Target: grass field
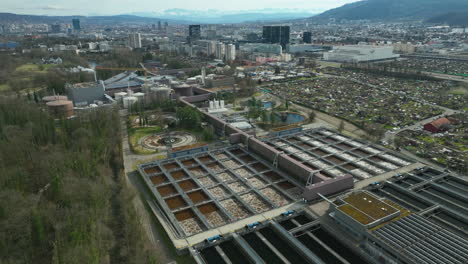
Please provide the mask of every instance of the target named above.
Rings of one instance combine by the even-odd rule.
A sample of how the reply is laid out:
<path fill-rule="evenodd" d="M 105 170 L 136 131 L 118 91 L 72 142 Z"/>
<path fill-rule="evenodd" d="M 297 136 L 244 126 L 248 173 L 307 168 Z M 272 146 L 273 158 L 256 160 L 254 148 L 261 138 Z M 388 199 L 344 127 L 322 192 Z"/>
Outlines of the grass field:
<path fill-rule="evenodd" d="M 56 65 L 50 64 L 44 64 L 42 70 L 41 70 L 39 65 L 33 64 L 24 64 L 16 68 L 16 71 L 19 72 L 29 72 L 42 73 L 46 73 L 48 69 L 49 69 L 55 66 Z"/>
<path fill-rule="evenodd" d="M 454 90 L 453 90 L 449 92 L 450 94 L 459 95 L 467 95 L 468 93 L 468 89 L 464 88 L 459 88 Z"/>
<path fill-rule="evenodd" d="M 10 88 L 8 84 L 1 84 L 0 87 L 0 92 L 5 91 L 11 90 L 10 89 Z"/>
<path fill-rule="evenodd" d="M 157 126 L 156 127 L 134 128 L 129 129 L 128 133 L 129 137 L 129 142 L 134 153 L 143 155 L 157 153 L 154 151 L 150 151 L 143 148 L 138 144 L 138 142 L 141 138 L 145 136 L 150 135 L 161 132 L 161 128 Z"/>

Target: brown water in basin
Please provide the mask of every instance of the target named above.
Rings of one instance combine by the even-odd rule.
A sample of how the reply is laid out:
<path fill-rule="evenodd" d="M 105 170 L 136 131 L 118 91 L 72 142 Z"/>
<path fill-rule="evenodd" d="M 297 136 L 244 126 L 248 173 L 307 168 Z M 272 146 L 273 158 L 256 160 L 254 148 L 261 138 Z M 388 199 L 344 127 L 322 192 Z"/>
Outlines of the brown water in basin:
<path fill-rule="evenodd" d="M 313 147 L 312 145 L 302 142 L 300 143 L 297 144 L 297 145 L 305 149 L 309 149 Z"/>
<path fill-rule="evenodd" d="M 195 204 L 205 201 L 209 200 L 209 198 L 203 191 L 199 190 L 199 191 L 192 192 L 187 194 L 189 197 L 193 202 Z"/>
<path fill-rule="evenodd" d="M 182 170 L 179 171 L 171 172 L 171 175 L 175 180 L 179 180 L 184 178 L 188 178 L 188 175 Z"/>
<path fill-rule="evenodd" d="M 256 163 L 249 165 L 252 167 L 259 172 L 260 172 L 264 171 L 268 169 L 268 167 L 261 163 Z"/>
<path fill-rule="evenodd" d="M 287 141 L 294 143 L 301 142 L 301 140 L 295 137 L 291 137 L 293 138 L 288 138 Z"/>
<path fill-rule="evenodd" d="M 329 143 L 334 143 L 338 141 L 334 140 L 336 139 L 330 138 L 326 137 L 328 138 L 322 138 L 322 140 L 324 140 Z"/>
<path fill-rule="evenodd" d="M 203 163 L 207 163 L 213 161 L 213 159 L 209 156 L 202 156 L 197 158 Z"/>
<path fill-rule="evenodd" d="M 170 183 L 169 185 L 162 186 L 157 188 L 158 191 L 162 197 L 163 197 L 178 193 L 177 192 L 177 191 L 174 186 L 173 187 Z"/>
<path fill-rule="evenodd" d="M 370 153 L 359 149 L 354 150 L 352 152 L 356 154 L 358 154 L 362 156 L 366 156 L 370 155 Z"/>
<path fill-rule="evenodd" d="M 273 171 L 270 171 L 263 174 L 264 175 L 268 178 L 273 182 L 274 182 L 281 179 L 282 177 L 280 175 Z"/>
<path fill-rule="evenodd" d="M 278 185 L 281 189 L 286 190 L 296 187 L 295 185 L 288 181 L 286 181 L 278 183 Z"/>
<path fill-rule="evenodd" d="M 178 221 L 182 221 L 187 219 L 194 218 L 195 216 L 195 215 L 191 209 L 185 209 L 187 210 L 183 210 L 174 214 L 175 216 Z"/>
<path fill-rule="evenodd" d="M 182 164 L 187 167 L 189 167 L 197 164 L 197 162 L 193 159 L 190 159 L 182 161 Z"/>
<path fill-rule="evenodd" d="M 353 170 L 359 168 L 350 163 L 346 163 L 348 164 L 342 165 L 342 167 L 348 170 Z"/>
<path fill-rule="evenodd" d="M 326 159 L 331 162 L 335 164 L 340 164 L 344 162 L 345 161 L 333 155 L 332 155 L 325 158 Z"/>
<path fill-rule="evenodd" d="M 194 189 L 198 187 L 194 181 L 192 180 L 186 180 L 178 183 L 181 188 L 185 191 L 188 191 Z"/>
<path fill-rule="evenodd" d="M 198 208 L 202 214 L 208 214 L 212 212 L 216 211 L 219 209 L 212 203 L 208 203 L 200 206 L 198 206 Z"/>
<path fill-rule="evenodd" d="M 235 155 L 240 155 L 245 153 L 243 151 L 239 149 L 234 149 L 236 150 L 231 150 L 229 151 Z"/>
<path fill-rule="evenodd" d="M 374 156 L 370 158 L 372 160 L 377 162 L 386 161 L 376 156 Z"/>
<path fill-rule="evenodd" d="M 255 161 L 255 160 L 252 156 L 248 155 L 243 155 L 245 156 L 240 156 L 239 158 L 246 163 L 249 163 Z"/>
<path fill-rule="evenodd" d="M 160 171 L 162 170 L 158 167 L 151 167 L 149 168 L 145 168 L 144 171 L 146 174 L 150 174 L 162 172 Z"/>
<path fill-rule="evenodd" d="M 314 152 L 312 153 L 316 154 L 320 156 L 324 156 L 329 154 L 328 153 L 320 149 L 313 149 L 309 151 Z"/>
<path fill-rule="evenodd" d="M 172 169 L 179 168 L 179 165 L 177 163 L 173 162 L 172 163 L 168 163 L 163 165 L 166 170 L 170 170 Z"/>
<path fill-rule="evenodd" d="M 150 179 L 154 185 L 158 185 L 169 181 L 168 180 L 164 175 L 157 175 L 159 176 L 154 176 L 150 177 Z"/>
<path fill-rule="evenodd" d="M 338 146 L 342 148 L 343 149 L 348 150 L 353 148 L 352 146 L 345 143 L 341 143 L 336 146 Z"/>
<path fill-rule="evenodd" d="M 177 196 L 165 200 L 166 203 L 171 210 L 172 210 L 183 207 L 187 205 L 183 198 L 181 196 Z"/>

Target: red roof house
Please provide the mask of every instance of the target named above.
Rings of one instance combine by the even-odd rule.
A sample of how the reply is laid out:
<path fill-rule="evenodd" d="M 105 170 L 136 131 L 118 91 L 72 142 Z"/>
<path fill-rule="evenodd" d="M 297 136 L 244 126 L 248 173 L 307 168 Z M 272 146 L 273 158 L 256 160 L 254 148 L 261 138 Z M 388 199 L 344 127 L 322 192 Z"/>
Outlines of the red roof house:
<path fill-rule="evenodd" d="M 440 118 L 424 125 L 424 130 L 428 131 L 432 133 L 437 133 L 443 131 L 444 126 L 450 124 L 450 121 L 446 118 Z"/>

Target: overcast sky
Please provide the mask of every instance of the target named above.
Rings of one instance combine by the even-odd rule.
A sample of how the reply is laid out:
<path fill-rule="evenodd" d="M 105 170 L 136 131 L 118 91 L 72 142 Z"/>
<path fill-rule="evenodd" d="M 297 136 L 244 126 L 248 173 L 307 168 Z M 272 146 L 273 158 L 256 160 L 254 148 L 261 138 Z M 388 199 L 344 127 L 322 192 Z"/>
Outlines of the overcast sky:
<path fill-rule="evenodd" d="M 220 0 L 154 0 L 65 0 L 0 0 L 0 12 L 7 12 L 23 14 L 50 15 L 92 15 L 99 14 L 106 15 L 123 14 L 135 12 L 150 12 L 173 8 L 206 10 L 208 9 L 231 10 L 249 10 L 269 8 L 278 8 L 301 9 L 305 11 L 321 12 L 357 0 Z"/>

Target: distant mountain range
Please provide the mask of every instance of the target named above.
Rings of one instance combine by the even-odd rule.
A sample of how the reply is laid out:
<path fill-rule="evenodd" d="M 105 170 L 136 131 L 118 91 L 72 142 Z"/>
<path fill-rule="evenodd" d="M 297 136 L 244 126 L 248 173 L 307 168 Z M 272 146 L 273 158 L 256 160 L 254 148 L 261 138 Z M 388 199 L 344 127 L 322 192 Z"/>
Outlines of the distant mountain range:
<path fill-rule="evenodd" d="M 461 26 L 467 28 L 468 28 L 468 11 L 461 11 L 459 12 L 450 12 L 440 15 L 431 18 L 427 20 L 428 23 L 443 24 L 448 24 L 452 26 Z"/>
<path fill-rule="evenodd" d="M 127 23 L 144 24 L 142 23 L 151 24 L 156 23 L 159 21 L 166 21 L 173 24 L 181 24 L 200 23 L 205 24 L 236 23 L 264 21 L 277 21 L 311 17 L 314 13 L 295 9 L 268 9 L 245 11 L 230 11 L 208 10 L 205 11 L 195 10 L 175 9 L 163 10 L 165 11 L 155 12 L 135 13 L 110 16 L 54 16 L 32 15 L 24 15 L 9 13 L 0 13 L 0 23 L 24 22 L 31 23 L 71 23 L 72 18 L 79 18 L 83 24 L 120 24 Z"/>
<path fill-rule="evenodd" d="M 130 15 L 134 15 L 142 17 L 155 17 L 161 19 L 166 19 L 192 21 L 200 23 L 238 23 L 258 21 L 276 21 L 294 19 L 311 17 L 315 14 L 320 12 L 318 9 L 317 12 L 309 11 L 305 11 L 301 9 L 270 9 L 248 10 L 225 11 L 212 9 L 208 10 L 169 9 L 168 9 L 166 10 L 151 12 L 144 12 L 130 13 Z"/>
<path fill-rule="evenodd" d="M 130 23 L 141 24 L 149 24 L 156 23 L 162 19 L 147 17 L 143 17 L 132 15 L 99 16 L 54 16 L 32 15 L 24 15 L 8 13 L 0 13 L 0 23 L 13 23 L 17 22 L 36 23 L 44 23 L 48 24 L 59 23 L 71 23 L 73 18 L 79 18 L 83 24 L 88 24 L 105 25 Z M 190 23 L 189 21 L 179 20 L 164 19 L 164 21 L 168 21 L 169 23 L 186 24 Z"/>
<path fill-rule="evenodd" d="M 407 20 L 426 20 L 441 15 L 445 15 L 450 12 L 457 12 L 465 10 L 468 10 L 468 0 L 364 0 L 345 5 L 325 12 L 311 18 L 314 21 L 325 21 L 330 19 L 343 20 L 380 20 L 384 21 Z"/>

